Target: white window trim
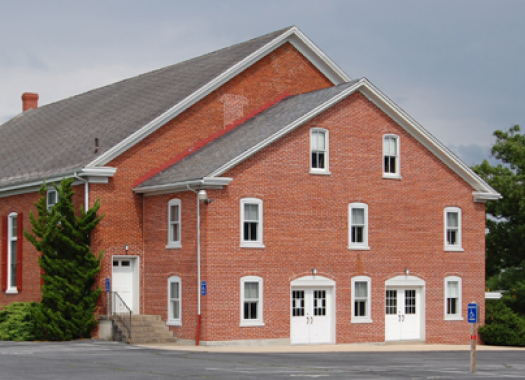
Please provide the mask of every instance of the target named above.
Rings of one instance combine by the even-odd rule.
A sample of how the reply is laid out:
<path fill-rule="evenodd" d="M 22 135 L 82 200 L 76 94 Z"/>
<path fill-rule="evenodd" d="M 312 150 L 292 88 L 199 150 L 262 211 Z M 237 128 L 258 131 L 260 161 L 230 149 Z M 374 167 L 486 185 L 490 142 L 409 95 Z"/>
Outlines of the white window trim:
<path fill-rule="evenodd" d="M 371 316 L 371 285 L 372 281 L 370 277 L 366 276 L 357 276 L 352 278 L 351 283 L 351 296 L 352 294 L 351 303 L 351 323 L 373 323 Z M 362 317 L 355 316 L 355 282 L 367 282 L 367 297 L 366 312 L 366 316 Z"/>
<path fill-rule="evenodd" d="M 182 223 L 181 218 L 181 199 L 171 199 L 168 203 L 168 216 L 167 220 L 168 232 L 168 243 L 166 246 L 167 249 L 176 249 L 181 248 L 181 235 L 182 231 L 181 224 Z M 171 220 L 171 206 L 176 205 L 178 206 L 178 224 L 179 240 L 174 242 L 172 235 Z"/>
<path fill-rule="evenodd" d="M 392 134 L 385 134 L 382 138 L 382 166 L 383 178 L 396 179 L 401 179 L 400 166 L 401 168 L 400 161 L 400 139 L 398 135 Z M 385 155 L 386 153 L 384 147 L 384 140 L 388 137 L 392 137 L 396 139 L 397 158 L 396 163 L 396 168 L 395 173 L 386 173 L 385 170 Z"/>
<path fill-rule="evenodd" d="M 462 278 L 457 276 L 449 276 L 445 277 L 444 284 L 445 287 L 444 292 L 444 320 L 463 320 L 462 313 Z M 458 313 L 453 315 L 447 313 L 447 308 L 448 288 L 447 286 L 448 282 L 458 282 L 459 291 L 458 300 Z"/>
<path fill-rule="evenodd" d="M 312 174 L 317 174 L 328 175 L 330 174 L 329 167 L 329 130 L 322 128 L 315 127 L 317 128 L 311 128 L 309 136 L 310 136 L 310 150 L 309 148 L 310 172 Z M 323 132 L 325 135 L 325 168 L 313 168 L 312 165 L 313 164 L 312 159 L 312 138 L 313 132 Z"/>
<path fill-rule="evenodd" d="M 370 250 L 368 242 L 369 221 L 368 216 L 368 205 L 364 203 L 359 202 L 349 203 L 348 210 L 348 249 L 353 250 Z M 352 242 L 352 208 L 360 208 L 364 209 L 364 219 L 365 219 L 363 235 L 363 243 L 356 243 Z"/>
<path fill-rule="evenodd" d="M 8 245 L 7 250 L 7 281 L 6 294 L 18 294 L 17 286 L 11 286 L 12 269 L 11 268 L 12 263 L 11 262 L 11 242 L 16 241 L 18 246 L 18 236 L 12 236 L 13 218 L 18 217 L 18 213 L 13 212 L 8 215 L 8 219 L 7 244 Z M 17 251 L 17 259 L 19 253 Z M 5 281 L 6 279 L 2 280 Z"/>
<path fill-rule="evenodd" d="M 258 276 L 246 276 L 241 278 L 240 284 L 241 288 L 240 307 L 240 327 L 249 327 L 264 326 L 263 311 L 263 279 Z M 257 282 L 259 285 L 259 299 L 257 307 L 257 312 L 258 318 L 248 320 L 244 319 L 244 302 L 245 298 L 244 293 L 244 284 L 247 282 Z"/>
<path fill-rule="evenodd" d="M 47 193 L 46 194 L 46 204 L 48 212 L 50 212 L 52 207 L 58 203 L 59 199 L 59 194 L 57 190 L 53 188 L 54 189 L 48 189 Z M 49 203 L 49 194 L 51 193 L 55 193 L 55 197 L 56 203 L 52 204 Z"/>
<path fill-rule="evenodd" d="M 240 210 L 241 208 L 240 217 L 240 246 L 247 248 L 265 248 L 263 241 L 263 200 L 256 198 L 243 198 L 240 202 Z M 244 204 L 258 204 L 258 213 L 259 217 L 257 229 L 257 240 L 253 241 L 244 241 L 244 225 L 245 217 L 244 215 L 245 211 Z"/>
<path fill-rule="evenodd" d="M 444 251 L 456 251 L 460 252 L 465 250 L 462 247 L 462 210 L 458 207 L 446 207 L 444 210 Z M 458 244 L 454 245 L 449 245 L 447 242 L 447 212 L 454 212 L 458 213 Z"/>
<path fill-rule="evenodd" d="M 181 278 L 177 276 L 172 276 L 168 278 L 168 292 L 167 296 L 168 306 L 168 316 L 166 325 L 171 326 L 182 326 L 182 295 Z M 176 282 L 180 285 L 178 286 L 179 294 L 179 319 L 172 319 L 171 316 L 173 315 L 172 310 L 170 294 L 170 288 L 172 282 Z"/>

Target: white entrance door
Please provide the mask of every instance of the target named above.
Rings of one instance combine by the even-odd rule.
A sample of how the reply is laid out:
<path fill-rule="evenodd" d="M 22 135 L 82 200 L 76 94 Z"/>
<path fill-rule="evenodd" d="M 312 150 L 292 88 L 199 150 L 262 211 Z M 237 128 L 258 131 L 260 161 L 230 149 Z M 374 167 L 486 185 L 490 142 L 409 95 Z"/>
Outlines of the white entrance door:
<path fill-rule="evenodd" d="M 315 344 L 332 343 L 332 326 L 333 322 L 332 307 L 332 288 L 317 288 L 292 288 L 291 301 L 291 344 Z"/>
<path fill-rule="evenodd" d="M 387 288 L 386 293 L 385 339 L 386 341 L 419 340 L 421 337 L 421 302 L 420 298 L 421 292 L 419 288 Z"/>
<path fill-rule="evenodd" d="M 134 289 L 134 284 L 133 280 L 134 276 L 134 266 L 135 260 L 129 259 L 113 259 L 113 265 L 112 288 L 113 292 L 117 292 L 118 294 L 128 307 L 133 311 Z"/>

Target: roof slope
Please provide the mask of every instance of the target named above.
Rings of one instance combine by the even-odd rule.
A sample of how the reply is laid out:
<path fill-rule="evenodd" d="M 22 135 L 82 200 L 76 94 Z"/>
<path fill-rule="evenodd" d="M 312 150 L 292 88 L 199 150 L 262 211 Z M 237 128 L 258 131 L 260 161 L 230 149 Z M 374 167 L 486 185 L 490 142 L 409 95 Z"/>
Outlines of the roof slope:
<path fill-rule="evenodd" d="M 0 126 L 0 187 L 30 180 L 60 175 L 85 166 L 195 92 L 267 44 L 295 27 L 290 27 L 180 63 L 100 88 L 51 104 L 27 111 Z M 95 154 L 95 138 L 99 139 L 100 148 Z"/>
<path fill-rule="evenodd" d="M 173 164 L 173 165 L 135 187 L 135 191 L 152 186 L 160 186 L 172 183 L 189 181 L 207 177 L 217 170 L 245 152 L 279 132 L 287 126 L 343 92 L 358 81 L 353 81 L 341 85 L 294 96 L 290 96 L 242 124 L 233 130 L 211 142 L 194 153 Z"/>

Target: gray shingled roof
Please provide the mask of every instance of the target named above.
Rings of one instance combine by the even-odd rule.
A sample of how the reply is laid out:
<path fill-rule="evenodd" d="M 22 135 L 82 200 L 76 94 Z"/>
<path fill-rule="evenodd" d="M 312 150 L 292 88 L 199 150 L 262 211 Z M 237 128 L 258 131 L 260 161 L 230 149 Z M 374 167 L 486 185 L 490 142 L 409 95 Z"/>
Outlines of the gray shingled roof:
<path fill-rule="evenodd" d="M 0 186 L 26 182 L 27 180 L 56 176 L 81 168 L 159 116 L 215 78 L 289 29 L 286 28 L 224 49 L 75 96 L 61 101 L 24 112 L 0 126 Z M 99 138 L 100 148 L 95 154 L 95 138 Z"/>
<path fill-rule="evenodd" d="M 289 97 L 285 99 L 208 144 L 192 154 L 182 159 L 163 171 L 135 187 L 136 190 L 154 186 L 158 186 L 200 179 L 208 176 L 215 171 L 253 147 L 282 130 L 286 127 L 355 84 L 358 80 L 325 89 Z"/>

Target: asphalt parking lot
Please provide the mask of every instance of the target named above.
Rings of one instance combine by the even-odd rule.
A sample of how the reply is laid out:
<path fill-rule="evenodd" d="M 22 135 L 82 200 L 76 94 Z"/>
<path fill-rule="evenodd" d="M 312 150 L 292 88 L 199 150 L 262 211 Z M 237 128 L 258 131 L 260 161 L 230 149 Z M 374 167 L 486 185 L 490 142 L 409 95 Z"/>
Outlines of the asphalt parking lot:
<path fill-rule="evenodd" d="M 344 379 L 481 379 L 525 379 L 525 351 L 478 351 L 477 374 L 469 374 L 469 351 L 385 352 L 288 353 L 220 353 L 185 351 L 175 351 L 126 345 L 118 343 L 90 341 L 75 342 L 55 343 L 0 342 L 0 380 L 21 379 L 73 379 L 77 380 L 108 379 L 209 379 L 227 380 L 248 379 L 295 379 L 299 378 Z"/>

